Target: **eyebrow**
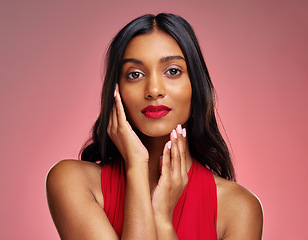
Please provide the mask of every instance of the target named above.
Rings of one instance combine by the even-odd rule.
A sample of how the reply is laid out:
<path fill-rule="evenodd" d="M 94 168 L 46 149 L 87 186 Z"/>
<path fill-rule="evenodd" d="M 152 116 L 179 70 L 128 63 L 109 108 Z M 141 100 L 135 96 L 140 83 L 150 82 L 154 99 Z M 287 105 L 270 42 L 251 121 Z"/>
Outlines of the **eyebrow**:
<path fill-rule="evenodd" d="M 181 56 L 166 56 L 168 57 L 164 57 L 160 59 L 160 62 L 166 62 L 170 60 L 184 60 L 185 62 L 185 58 Z"/>
<path fill-rule="evenodd" d="M 143 65 L 143 62 L 139 60 L 131 58 L 125 58 L 127 59 L 123 59 L 122 64 L 123 65 L 126 63 L 130 62 L 135 63 L 141 65 Z"/>
<path fill-rule="evenodd" d="M 185 58 L 181 56 L 168 56 L 161 58 L 159 61 L 162 63 L 172 60 L 184 60 L 185 62 Z M 126 63 L 130 62 L 135 63 L 140 65 L 144 65 L 143 62 L 137 59 L 131 58 L 127 58 L 122 61 L 122 65 L 124 65 Z"/>

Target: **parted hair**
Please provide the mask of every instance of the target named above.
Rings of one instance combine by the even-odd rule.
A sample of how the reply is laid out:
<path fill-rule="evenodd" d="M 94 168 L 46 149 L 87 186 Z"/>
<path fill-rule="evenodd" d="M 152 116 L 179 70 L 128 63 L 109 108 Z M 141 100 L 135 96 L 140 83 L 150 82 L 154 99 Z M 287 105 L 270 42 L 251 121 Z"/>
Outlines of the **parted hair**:
<path fill-rule="evenodd" d="M 122 60 L 126 46 L 132 38 L 139 35 L 149 33 L 155 30 L 160 30 L 165 32 L 175 39 L 182 50 L 187 66 L 192 88 L 191 113 L 187 123 L 187 138 L 191 155 L 203 165 L 218 175 L 226 179 L 235 180 L 235 175 L 233 166 L 228 148 L 219 130 L 215 114 L 215 91 L 197 39 L 191 26 L 186 20 L 179 16 L 167 13 L 161 13 L 155 16 L 150 14 L 139 17 L 127 24 L 114 38 L 109 47 L 106 55 L 105 64 L 106 68 L 101 99 L 101 106 L 100 113 L 92 129 L 92 136 L 85 144 L 80 152 L 80 156 L 81 160 L 93 162 L 99 162 L 103 165 L 108 164 L 121 155 L 107 133 L 107 127 L 114 100 L 114 92 L 116 84 L 119 80 L 122 66 Z"/>

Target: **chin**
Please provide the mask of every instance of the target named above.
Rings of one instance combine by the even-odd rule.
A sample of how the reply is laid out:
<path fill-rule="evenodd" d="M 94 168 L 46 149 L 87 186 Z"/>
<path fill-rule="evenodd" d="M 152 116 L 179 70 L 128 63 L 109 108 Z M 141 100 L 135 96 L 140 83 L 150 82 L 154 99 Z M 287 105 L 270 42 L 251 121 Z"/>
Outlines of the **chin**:
<path fill-rule="evenodd" d="M 135 121 L 132 119 L 129 120 L 130 124 L 132 125 L 134 130 L 138 135 L 141 134 L 146 136 L 155 138 L 156 137 L 160 137 L 169 136 L 170 133 L 176 128 L 178 124 L 185 123 L 181 125 L 186 127 L 186 123 L 189 117 L 188 113 L 187 118 L 183 117 L 181 119 L 177 118 L 180 121 L 174 121 L 176 117 L 157 120 L 153 120 L 143 119 L 141 122 L 140 119 L 135 119 Z"/>
<path fill-rule="evenodd" d="M 175 129 L 177 125 L 172 125 L 166 126 L 166 124 L 159 126 L 160 124 L 155 126 L 151 125 L 150 127 L 146 127 L 144 124 L 141 128 L 134 128 L 140 133 L 148 137 L 154 137 L 152 138 L 158 137 L 162 137 L 169 136 L 169 135 L 173 129 Z"/>
<path fill-rule="evenodd" d="M 148 137 L 157 138 L 169 136 L 170 132 L 164 133 L 160 133 L 156 132 L 154 133 L 144 134 L 143 132 L 143 134 Z"/>
<path fill-rule="evenodd" d="M 161 131 L 153 130 L 155 131 L 149 130 L 143 130 L 139 131 L 141 130 L 137 131 L 141 134 L 145 136 L 154 138 L 167 136 L 169 135 L 171 131 L 170 132 L 168 131 Z"/>

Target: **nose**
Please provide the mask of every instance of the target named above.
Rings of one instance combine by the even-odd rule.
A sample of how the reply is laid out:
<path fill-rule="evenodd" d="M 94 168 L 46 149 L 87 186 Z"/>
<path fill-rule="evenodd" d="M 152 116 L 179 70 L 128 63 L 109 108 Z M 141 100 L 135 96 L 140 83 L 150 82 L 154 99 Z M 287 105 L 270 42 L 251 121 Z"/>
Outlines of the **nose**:
<path fill-rule="evenodd" d="M 147 79 L 146 83 L 145 94 L 145 98 L 147 99 L 154 100 L 159 98 L 163 98 L 165 95 L 165 90 L 164 79 L 161 77 L 155 74 L 152 75 L 152 76 Z"/>

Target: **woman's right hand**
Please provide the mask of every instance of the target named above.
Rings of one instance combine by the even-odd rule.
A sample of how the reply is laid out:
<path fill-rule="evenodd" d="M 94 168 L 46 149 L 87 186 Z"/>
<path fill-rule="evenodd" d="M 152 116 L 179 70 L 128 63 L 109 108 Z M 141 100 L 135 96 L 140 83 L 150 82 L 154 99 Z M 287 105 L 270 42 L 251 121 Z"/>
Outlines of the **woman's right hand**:
<path fill-rule="evenodd" d="M 149 158 L 149 154 L 147 150 L 139 138 L 133 130 L 126 118 L 126 117 L 120 94 L 118 90 L 118 83 L 115 92 L 115 100 L 113 106 L 112 111 L 110 115 L 109 122 L 107 129 L 107 133 L 120 152 L 125 162 L 127 169 L 136 166 L 136 164 L 145 163 L 147 166 Z"/>
<path fill-rule="evenodd" d="M 148 171 L 149 154 L 146 148 L 132 128 L 126 118 L 124 109 L 118 89 L 118 84 L 115 91 L 115 99 L 111 114 L 110 113 L 109 124 L 107 130 L 109 136 L 120 152 L 125 162 L 126 179 L 125 194 L 125 202 L 122 239 L 157 239 L 155 224 L 151 202 Z"/>

